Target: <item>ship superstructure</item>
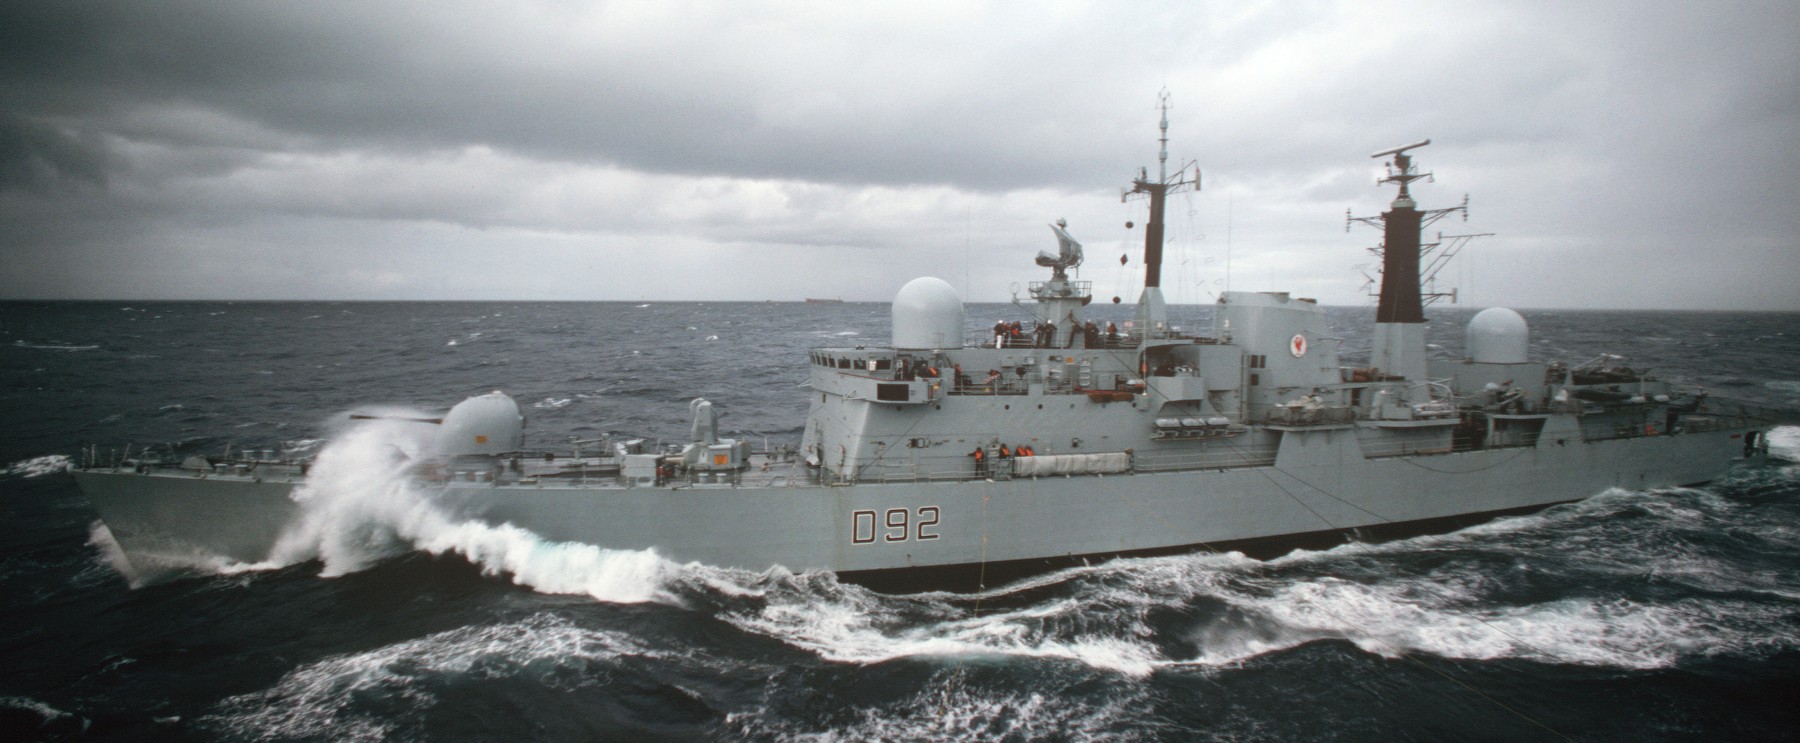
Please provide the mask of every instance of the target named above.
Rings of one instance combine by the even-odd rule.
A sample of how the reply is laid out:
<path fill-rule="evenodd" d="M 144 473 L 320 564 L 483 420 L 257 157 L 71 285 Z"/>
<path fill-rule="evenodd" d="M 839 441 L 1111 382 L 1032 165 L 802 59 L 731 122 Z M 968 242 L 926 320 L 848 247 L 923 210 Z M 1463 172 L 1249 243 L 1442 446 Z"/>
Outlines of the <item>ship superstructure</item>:
<path fill-rule="evenodd" d="M 802 446 L 807 460 L 828 483 L 996 477 L 1083 466 L 1097 473 L 1198 470 L 1272 465 L 1284 438 L 1337 430 L 1354 435 L 1362 455 L 1379 457 L 1448 452 L 1533 443 L 1553 413 L 1596 415 L 1581 406 L 1582 385 L 1526 358 L 1528 330 L 1519 314 L 1496 307 L 1471 323 L 1469 358 L 1446 364 L 1428 362 L 1419 275 L 1422 226 L 1467 206 L 1421 212 L 1408 189 L 1421 176 L 1407 152 L 1430 141 L 1375 154 L 1395 157 L 1385 182 L 1400 185 L 1390 210 L 1369 221 L 1384 228 L 1386 261 L 1370 366 L 1343 366 L 1323 308 L 1316 301 L 1276 292 L 1224 292 L 1219 298 L 1210 335 L 1187 335 L 1169 327 L 1159 290 L 1164 200 L 1169 191 L 1197 184 L 1199 178 L 1152 181 L 1141 171 L 1129 192 L 1149 195 L 1144 251 L 1146 286 L 1134 322 L 1124 329 L 1094 326 L 1082 313 L 1092 298 L 1089 283 L 1070 280 L 1065 270 L 1082 254 L 1063 224 L 1053 225 L 1060 251 L 1040 254 L 1036 263 L 1053 268 L 1049 280 L 1030 284 L 1036 323 L 1016 329 L 996 325 L 992 343 L 962 344 L 963 305 L 947 282 L 925 277 L 903 287 L 893 305 L 894 346 L 821 348 L 812 352 L 810 388 L 816 393 Z M 1668 411 L 1682 409 L 1663 383 L 1633 377 L 1645 433 L 1668 429 Z"/>
<path fill-rule="evenodd" d="M 1159 287 L 1166 195 L 1199 185 L 1198 170 L 1167 174 L 1167 108 L 1156 179 L 1142 169 L 1125 194 L 1147 197 L 1144 294 L 1125 328 L 1087 318 L 1092 284 L 1077 278 L 1084 251 L 1064 223 L 1050 225 L 1057 247 L 1034 258 L 1050 275 L 1028 285 L 1030 324 L 1001 322 L 968 338 L 962 300 L 947 282 L 926 276 L 904 285 L 892 304 L 892 345 L 816 348 L 808 355 L 810 408 L 800 448 L 753 453 L 748 442 L 721 436 L 712 402 L 694 399 L 692 442 L 659 450 L 639 440 L 592 441 L 587 454 L 523 451 L 519 408 L 500 392 L 469 399 L 444 418 L 434 450 L 402 467 L 449 516 L 526 528 L 544 539 L 655 551 L 671 559 L 750 569 L 822 570 L 887 587 L 973 589 L 1016 575 L 1085 560 L 1201 549 L 1277 552 L 1297 545 L 1326 546 L 1351 538 L 1443 529 L 1583 498 L 1614 486 L 1641 488 L 1704 482 L 1735 461 L 1760 459 L 1775 412 L 1679 392 L 1642 374 L 1603 363 L 1568 366 L 1530 360 L 1526 322 L 1510 309 L 1486 309 L 1469 322 L 1465 359 L 1428 359 L 1419 275 L 1422 227 L 1455 209 L 1420 211 L 1412 197 L 1415 144 L 1382 152 L 1399 195 L 1381 216 L 1384 260 L 1373 357 L 1369 366 L 1344 367 L 1323 309 L 1313 300 L 1272 292 L 1224 292 L 1209 334 L 1188 334 L 1170 326 Z M 307 465 L 268 451 L 215 459 L 108 456 L 94 451 L 74 474 L 135 566 L 209 558 L 260 563 L 305 520 Z"/>

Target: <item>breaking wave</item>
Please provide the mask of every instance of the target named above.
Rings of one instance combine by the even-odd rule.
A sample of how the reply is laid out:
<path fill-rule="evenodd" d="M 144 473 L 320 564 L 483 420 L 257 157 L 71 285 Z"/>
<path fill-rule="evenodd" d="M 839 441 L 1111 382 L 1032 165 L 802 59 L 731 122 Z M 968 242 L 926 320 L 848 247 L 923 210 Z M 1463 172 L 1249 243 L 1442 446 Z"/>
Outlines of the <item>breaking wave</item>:
<path fill-rule="evenodd" d="M 1788 461 L 1800 461 L 1800 426 L 1781 426 L 1770 430 L 1768 434 L 1769 455 Z"/>
<path fill-rule="evenodd" d="M 36 344 L 27 342 L 22 340 L 18 340 L 14 342 L 15 347 L 43 350 L 80 351 L 95 350 L 101 346 L 95 345 L 82 345 L 55 343 Z"/>
<path fill-rule="evenodd" d="M 1760 523 L 1751 505 L 1699 490 L 1643 492 L 1615 491 L 1575 505 L 1449 534 L 1381 544 L 1357 544 L 1260 562 L 1234 553 L 1118 561 L 1058 573 L 977 596 L 938 594 L 892 597 L 838 585 L 825 588 L 799 580 L 772 587 L 723 618 L 734 625 L 839 662 L 873 664 L 906 657 L 1008 657 L 1063 662 L 1136 677 L 1185 668 L 1225 668 L 1319 641 L 1342 641 L 1379 656 L 1427 655 L 1462 660 L 1520 659 L 1537 663 L 1652 670 L 1718 656 L 1757 656 L 1800 648 L 1800 585 L 1792 569 L 1746 571 L 1738 559 L 1700 547 L 1714 534 L 1732 532 L 1742 541 L 1761 540 L 1772 557 L 1800 550 L 1800 535 L 1777 523 Z"/>
<path fill-rule="evenodd" d="M 65 455 L 46 455 L 16 462 L 5 470 L 5 474 L 18 476 L 26 478 L 34 478 L 67 471 L 71 465 L 71 458 Z"/>
<path fill-rule="evenodd" d="M 425 710 L 438 701 L 431 689 L 450 681 L 499 679 L 527 675 L 544 678 L 562 669 L 574 669 L 576 678 L 589 678 L 595 666 L 605 667 L 623 656 L 657 656 L 622 633 L 581 628 L 560 617 L 541 613 L 517 622 L 460 628 L 359 653 L 334 656 L 295 668 L 269 689 L 224 700 L 199 723 L 235 739 L 313 739 L 382 741 L 417 725 Z"/>
<path fill-rule="evenodd" d="M 0 696 L 0 720 L 5 720 L 8 733 L 23 733 L 28 731 L 38 735 L 55 730 L 52 725 L 72 717 L 71 713 L 61 710 L 34 698 L 19 696 Z"/>
<path fill-rule="evenodd" d="M 547 541 L 520 527 L 459 518 L 443 510 L 406 472 L 408 464 L 426 450 L 430 429 L 407 422 L 374 420 L 351 427 L 321 449 L 305 481 L 291 496 L 302 505 L 300 519 L 279 538 L 266 561 L 257 564 L 223 566 L 217 572 L 270 569 L 316 560 L 323 564 L 321 576 L 336 577 L 364 570 L 382 560 L 415 550 L 434 555 L 456 554 L 480 568 L 487 575 L 508 577 L 515 583 L 548 594 L 584 594 L 608 602 L 631 603 L 665 599 L 664 578 L 675 567 L 651 551 L 610 550 L 591 545 Z"/>
<path fill-rule="evenodd" d="M 1063 695 L 1039 691 L 998 692 L 987 688 L 971 688 L 960 668 L 940 672 L 918 692 L 903 699 L 856 709 L 853 719 L 827 730 L 785 718 L 781 711 L 766 706 L 729 716 L 727 722 L 734 738 L 746 739 L 858 741 L 984 740 L 1041 740 L 1116 741 L 1155 740 L 1178 731 L 1163 731 L 1156 721 L 1143 716 L 1148 694 L 1139 687 L 1105 699 L 1086 699 L 1080 704 L 1070 704 Z"/>
<path fill-rule="evenodd" d="M 1794 394 L 1800 394 L 1800 380 L 1772 380 L 1764 383 L 1764 387 L 1772 390 Z"/>

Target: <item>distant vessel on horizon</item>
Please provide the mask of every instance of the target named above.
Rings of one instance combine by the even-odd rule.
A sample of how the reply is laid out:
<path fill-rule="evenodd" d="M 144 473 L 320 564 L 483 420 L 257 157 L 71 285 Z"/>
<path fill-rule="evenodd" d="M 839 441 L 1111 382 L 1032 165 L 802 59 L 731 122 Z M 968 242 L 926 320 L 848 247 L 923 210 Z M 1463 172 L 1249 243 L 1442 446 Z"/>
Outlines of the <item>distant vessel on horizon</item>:
<path fill-rule="evenodd" d="M 804 301 L 809 304 L 840 304 L 844 301 L 840 298 L 821 298 L 807 297 Z"/>

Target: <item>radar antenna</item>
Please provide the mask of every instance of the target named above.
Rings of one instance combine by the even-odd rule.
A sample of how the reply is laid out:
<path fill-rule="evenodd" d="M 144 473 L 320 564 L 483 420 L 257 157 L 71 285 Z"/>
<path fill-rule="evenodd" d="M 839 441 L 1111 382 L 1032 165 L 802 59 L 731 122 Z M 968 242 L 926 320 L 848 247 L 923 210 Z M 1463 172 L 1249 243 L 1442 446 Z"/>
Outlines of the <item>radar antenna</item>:
<path fill-rule="evenodd" d="M 1415 143 L 1375 153 L 1370 157 L 1377 158 L 1393 155 L 1393 160 L 1388 163 L 1388 171 L 1386 177 L 1377 180 L 1377 184 L 1400 183 L 1399 198 L 1405 199 L 1410 198 L 1408 187 L 1411 182 L 1422 178 L 1432 181 L 1433 173 L 1419 173 L 1412 167 L 1411 158 L 1405 151 L 1429 145 L 1430 138 Z"/>
<path fill-rule="evenodd" d="M 1055 224 L 1050 225 L 1059 240 L 1059 250 L 1057 254 L 1052 254 L 1047 251 L 1040 251 L 1035 260 L 1036 265 L 1053 268 L 1053 280 L 1067 280 L 1066 269 L 1080 266 L 1083 260 L 1082 245 L 1066 231 L 1067 221 L 1059 218 Z"/>

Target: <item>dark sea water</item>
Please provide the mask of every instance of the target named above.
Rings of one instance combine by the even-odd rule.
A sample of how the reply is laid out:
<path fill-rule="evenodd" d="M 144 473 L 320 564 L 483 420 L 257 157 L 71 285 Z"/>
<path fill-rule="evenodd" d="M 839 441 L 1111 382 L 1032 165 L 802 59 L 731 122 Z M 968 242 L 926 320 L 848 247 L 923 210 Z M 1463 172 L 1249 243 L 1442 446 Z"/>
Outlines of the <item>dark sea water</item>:
<path fill-rule="evenodd" d="M 797 443 L 805 413 L 805 349 L 887 341 L 886 305 L 409 303 L 0 303 L 0 740 L 1421 740 L 1795 740 L 1800 725 L 1800 466 L 1737 469 L 1705 488 L 1605 492 L 1583 502 L 1450 534 L 1259 560 L 1216 554 L 1115 562 L 1049 575 L 980 595 L 881 595 L 822 574 L 754 574 L 613 551 L 579 561 L 559 545 L 535 543 L 508 567 L 442 550 L 389 549 L 346 575 L 316 563 L 185 576 L 133 588 L 89 541 L 96 515 L 61 467 L 85 445 L 162 444 L 212 454 L 232 446 L 321 448 L 360 405 L 441 411 L 465 397 L 501 388 L 526 405 L 533 447 L 609 432 L 682 440 L 691 397 L 713 399 L 727 431 L 760 443 Z M 1793 314 L 1529 312 L 1534 355 L 1579 362 L 1608 352 L 1713 394 L 1800 410 L 1800 317 Z M 1333 310 L 1346 361 L 1367 354 L 1368 309 Z M 1456 355 L 1468 310 L 1434 310 L 1436 351 Z M 1020 311 L 994 304 L 970 308 L 971 333 Z M 1800 429 L 1780 428 L 1773 453 L 1800 459 Z M 1172 309 L 1192 331 L 1211 327 L 1208 307 Z"/>

